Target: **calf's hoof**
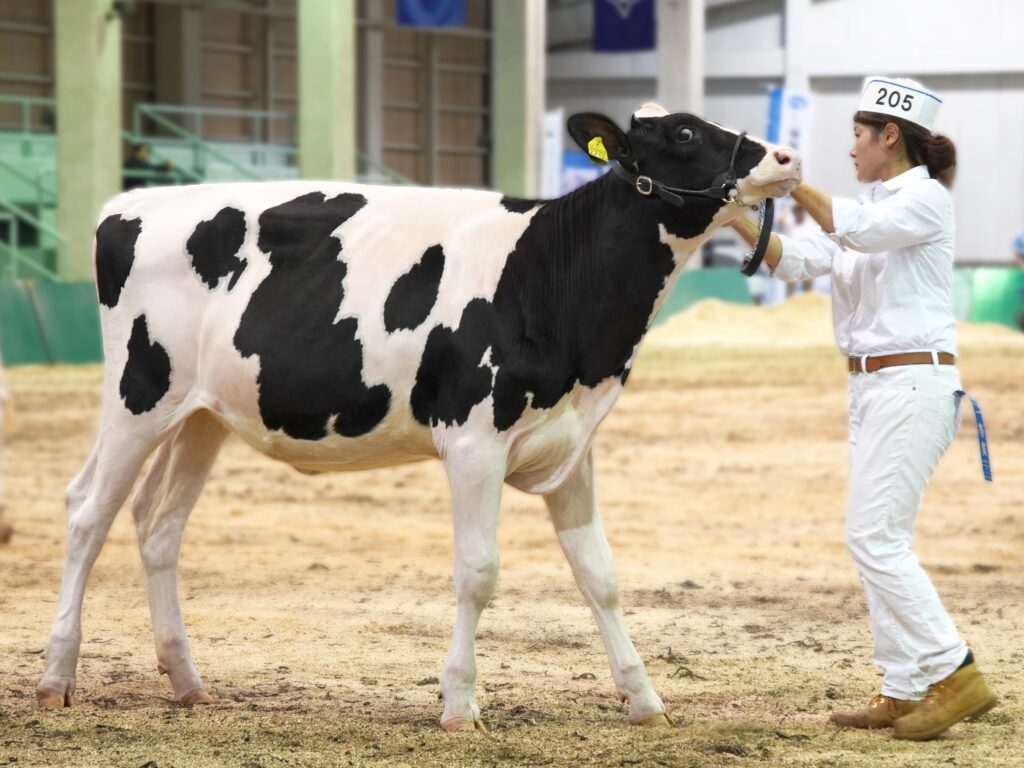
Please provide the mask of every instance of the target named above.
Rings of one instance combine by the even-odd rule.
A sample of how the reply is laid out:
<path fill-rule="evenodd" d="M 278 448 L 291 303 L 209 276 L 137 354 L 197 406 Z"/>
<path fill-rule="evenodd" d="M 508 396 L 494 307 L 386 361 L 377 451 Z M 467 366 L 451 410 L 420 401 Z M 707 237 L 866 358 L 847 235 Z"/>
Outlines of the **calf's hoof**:
<path fill-rule="evenodd" d="M 179 665 L 177 675 L 162 663 L 158 663 L 157 667 L 159 674 L 168 676 L 175 692 L 175 702 L 181 705 L 187 706 L 209 704 L 213 703 L 213 697 L 205 691 L 198 676 L 192 668 Z M 185 693 L 178 693 L 181 688 L 185 689 Z"/>
<path fill-rule="evenodd" d="M 450 733 L 467 732 L 473 732 L 478 731 L 486 734 L 487 730 L 482 721 L 459 717 L 453 717 L 441 722 L 441 726 L 443 730 Z"/>
<path fill-rule="evenodd" d="M 202 688 L 201 688 L 190 691 L 176 699 L 178 703 L 185 706 L 201 705 L 205 705 L 214 703 L 214 698 Z"/>
<path fill-rule="evenodd" d="M 653 728 L 669 728 L 674 727 L 674 722 L 667 713 L 657 713 L 653 714 L 649 714 L 629 717 L 629 723 L 634 726 Z"/>
<path fill-rule="evenodd" d="M 48 686 L 41 686 L 36 689 L 38 707 L 45 709 L 59 709 L 74 706 L 74 701 L 71 686 L 60 689 Z"/>

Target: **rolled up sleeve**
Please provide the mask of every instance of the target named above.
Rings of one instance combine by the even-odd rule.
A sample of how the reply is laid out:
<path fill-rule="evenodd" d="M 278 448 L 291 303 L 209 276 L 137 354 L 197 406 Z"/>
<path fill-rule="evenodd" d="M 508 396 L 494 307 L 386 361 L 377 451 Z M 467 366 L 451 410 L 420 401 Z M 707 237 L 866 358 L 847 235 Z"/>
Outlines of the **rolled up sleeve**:
<path fill-rule="evenodd" d="M 903 248 L 933 240 L 943 232 L 946 220 L 950 213 L 948 193 L 936 183 L 921 183 L 903 189 L 899 193 L 878 202 L 861 202 L 834 197 L 832 211 L 835 231 L 833 237 L 842 247 L 865 253 L 875 253 Z"/>
<path fill-rule="evenodd" d="M 773 276 L 787 282 L 796 282 L 810 279 L 830 273 L 834 256 L 840 248 L 830 239 L 822 233 L 803 240 L 796 240 L 783 235 L 777 235 L 782 245 L 782 254 L 778 264 L 772 272 Z"/>

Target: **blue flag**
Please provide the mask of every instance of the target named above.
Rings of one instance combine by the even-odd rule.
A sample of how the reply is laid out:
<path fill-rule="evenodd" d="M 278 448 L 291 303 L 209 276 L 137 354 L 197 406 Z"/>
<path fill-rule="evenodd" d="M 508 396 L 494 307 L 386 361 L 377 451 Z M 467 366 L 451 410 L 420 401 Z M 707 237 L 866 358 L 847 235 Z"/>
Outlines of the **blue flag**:
<path fill-rule="evenodd" d="M 457 27 L 466 25 L 465 0 L 397 0 L 397 21 L 399 25 L 422 27 Z"/>
<path fill-rule="evenodd" d="M 654 49 L 656 43 L 655 0 L 594 0 L 594 50 L 608 52 L 636 51 Z"/>

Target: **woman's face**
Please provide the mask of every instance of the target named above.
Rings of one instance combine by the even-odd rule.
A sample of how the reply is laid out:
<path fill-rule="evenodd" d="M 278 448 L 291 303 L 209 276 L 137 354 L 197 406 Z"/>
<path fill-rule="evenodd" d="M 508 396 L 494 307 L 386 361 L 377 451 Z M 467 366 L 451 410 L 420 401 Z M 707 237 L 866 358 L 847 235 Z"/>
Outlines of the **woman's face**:
<path fill-rule="evenodd" d="M 858 182 L 871 183 L 877 181 L 881 177 L 883 169 L 890 161 L 890 151 L 887 147 L 884 140 L 885 136 L 883 132 L 876 133 L 871 127 L 854 121 L 853 127 L 855 139 L 849 155 L 854 161 Z"/>

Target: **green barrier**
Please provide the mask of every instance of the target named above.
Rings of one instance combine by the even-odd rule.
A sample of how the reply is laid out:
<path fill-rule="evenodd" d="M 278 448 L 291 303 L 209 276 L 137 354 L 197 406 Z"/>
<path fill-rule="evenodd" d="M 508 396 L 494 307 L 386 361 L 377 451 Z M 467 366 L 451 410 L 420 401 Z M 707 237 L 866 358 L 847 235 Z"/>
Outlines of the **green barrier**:
<path fill-rule="evenodd" d="M 997 323 L 1020 329 L 1024 312 L 1024 271 L 1009 267 L 1003 268 L 991 267 L 974 269 L 974 275 L 969 318 L 971 322 L 988 322 Z"/>
<path fill-rule="evenodd" d="M 753 303 L 746 278 L 737 270 L 730 268 L 708 268 L 685 271 L 681 273 L 674 288 L 662 306 L 655 320 L 654 326 L 664 322 L 673 315 L 686 309 L 699 301 L 710 298 L 718 299 L 723 301 L 748 305 Z"/>
<path fill-rule="evenodd" d="M 51 362 L 49 352 L 39 326 L 27 284 L 10 281 L 0 281 L 0 351 L 5 365 L 41 364 Z"/>
<path fill-rule="evenodd" d="M 58 363 L 90 363 L 103 361 L 98 306 L 94 285 L 90 282 L 56 282 L 40 281 L 31 285 L 30 289 L 40 328 L 48 345 L 52 361 Z"/>
<path fill-rule="evenodd" d="M 958 321 L 969 321 L 970 313 L 973 290 L 973 268 L 956 268 L 953 273 L 952 300 L 954 315 Z"/>

